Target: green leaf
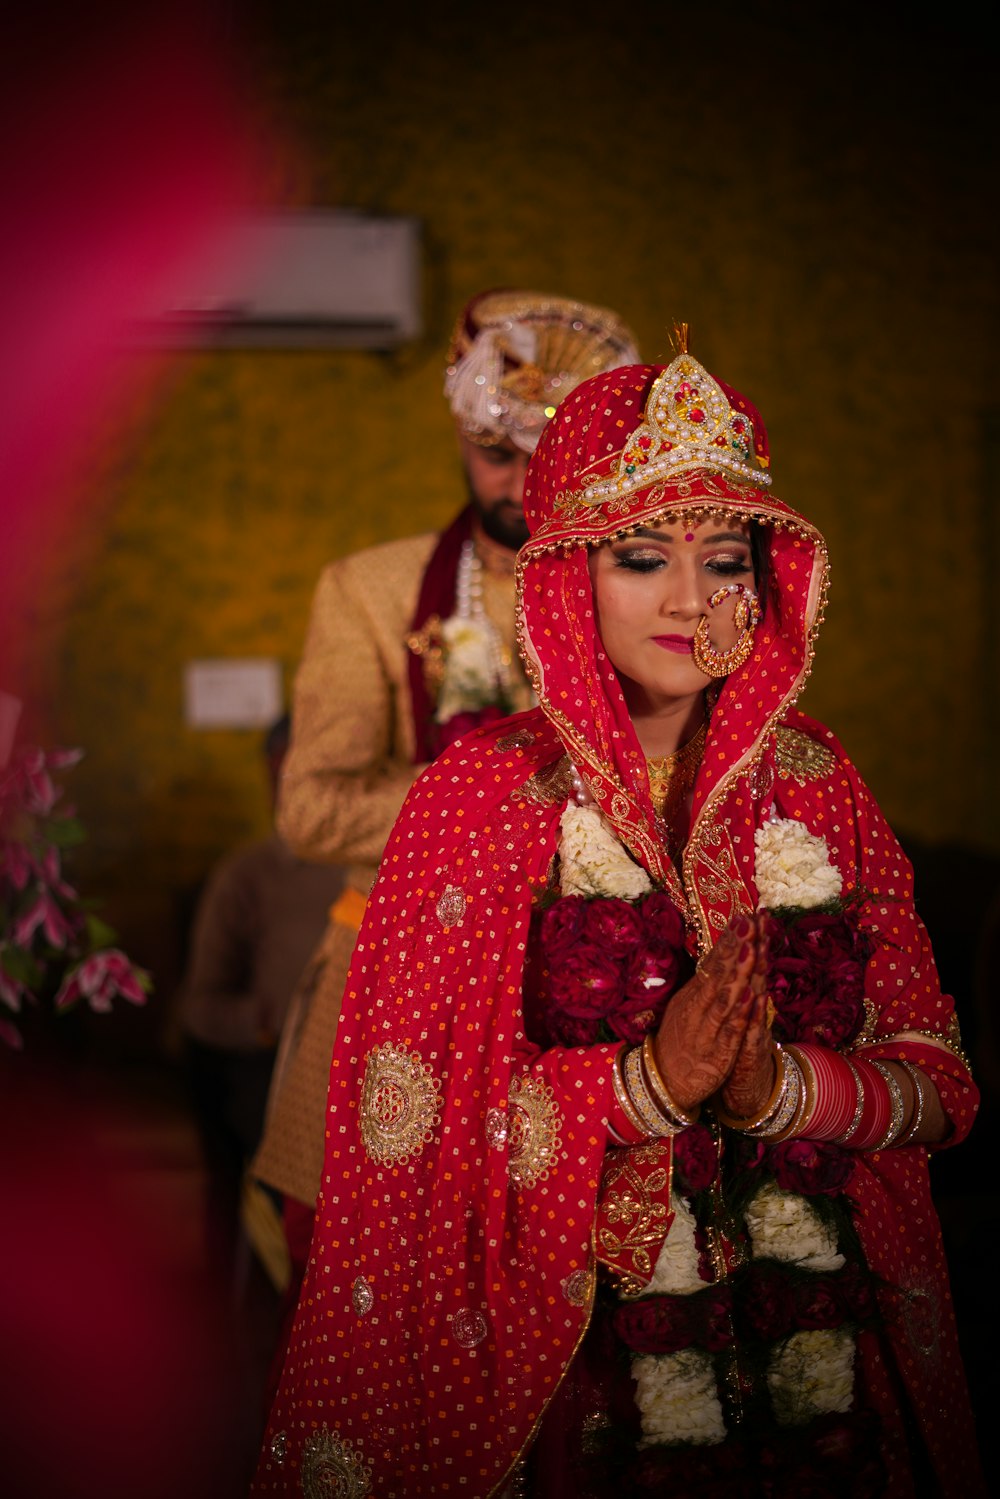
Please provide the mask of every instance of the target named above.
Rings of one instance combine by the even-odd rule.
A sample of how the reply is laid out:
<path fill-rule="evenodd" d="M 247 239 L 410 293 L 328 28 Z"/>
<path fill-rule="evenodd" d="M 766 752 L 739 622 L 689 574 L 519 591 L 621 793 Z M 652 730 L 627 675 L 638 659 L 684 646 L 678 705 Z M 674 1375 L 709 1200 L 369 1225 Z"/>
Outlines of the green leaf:
<path fill-rule="evenodd" d="M 117 932 L 107 923 L 92 913 L 88 913 L 85 919 L 85 927 L 88 943 L 92 951 L 115 946 L 117 942 Z"/>
<path fill-rule="evenodd" d="M 62 819 L 51 819 L 47 828 L 48 836 L 53 844 L 62 849 L 78 846 L 86 840 L 87 835 L 83 825 L 77 817 Z"/>
<path fill-rule="evenodd" d="M 0 953 L 0 965 L 8 976 L 28 989 L 34 991 L 42 981 L 42 969 L 32 954 L 22 949 L 6 946 Z"/>

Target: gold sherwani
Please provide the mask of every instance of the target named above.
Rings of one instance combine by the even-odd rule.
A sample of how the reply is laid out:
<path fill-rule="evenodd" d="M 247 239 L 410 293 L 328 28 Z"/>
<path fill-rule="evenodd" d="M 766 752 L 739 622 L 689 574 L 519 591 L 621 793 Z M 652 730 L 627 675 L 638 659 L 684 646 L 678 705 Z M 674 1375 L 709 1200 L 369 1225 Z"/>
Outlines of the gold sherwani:
<path fill-rule="evenodd" d="M 405 639 L 412 622 L 424 573 L 439 537 L 430 533 L 385 543 L 333 562 L 322 573 L 314 596 L 303 658 L 295 681 L 292 740 L 283 768 L 277 815 L 278 832 L 301 859 L 346 865 L 346 892 L 332 909 L 328 928 L 298 987 L 281 1039 L 262 1143 L 252 1166 L 253 1176 L 308 1205 L 316 1200 L 323 1167 L 325 1105 L 332 1049 L 343 988 L 365 901 L 387 838 L 406 794 L 421 767 L 413 764 L 415 740 Z M 486 572 L 483 578 L 483 604 L 509 649 L 514 643 L 513 579 Z M 526 706 L 527 683 L 518 684 L 517 707 Z"/>

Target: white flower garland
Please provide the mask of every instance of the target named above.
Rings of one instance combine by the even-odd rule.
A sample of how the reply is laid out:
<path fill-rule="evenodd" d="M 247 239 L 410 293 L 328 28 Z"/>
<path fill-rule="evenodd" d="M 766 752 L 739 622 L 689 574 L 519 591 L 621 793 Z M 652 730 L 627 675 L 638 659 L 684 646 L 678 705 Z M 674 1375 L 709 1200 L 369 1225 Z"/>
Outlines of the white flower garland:
<path fill-rule="evenodd" d="M 632 1372 L 637 1387 L 636 1396 L 642 1428 L 641 1448 L 655 1445 L 689 1443 L 700 1445 L 717 1445 L 725 1440 L 726 1430 L 711 1356 L 701 1350 L 687 1349 L 671 1355 L 643 1355 L 633 1360 Z"/>
<path fill-rule="evenodd" d="M 596 806 L 592 805 L 580 806 L 571 801 L 563 811 L 560 824 L 561 835 L 559 847 L 562 895 L 572 895 L 614 897 L 634 902 L 653 888 L 645 870 L 633 860 Z"/>
<path fill-rule="evenodd" d="M 745 1217 L 754 1259 L 769 1258 L 817 1273 L 831 1273 L 843 1268 L 845 1257 L 837 1251 L 837 1234 L 818 1214 L 806 1197 L 784 1191 L 772 1180 L 760 1187 L 748 1206 Z"/>
<path fill-rule="evenodd" d="M 755 878 L 761 908 L 811 908 L 835 901 L 840 897 L 843 882 L 840 872 L 830 860 L 828 846 L 824 838 L 813 834 L 797 819 L 773 819 L 764 823 L 755 833 Z"/>
<path fill-rule="evenodd" d="M 727 1436 L 711 1355 L 693 1347 L 674 1354 L 644 1354 L 631 1361 L 642 1432 L 640 1447 L 677 1444 L 712 1445 L 723 1443 Z M 848 1411 L 853 1397 L 855 1341 L 848 1328 L 796 1332 L 777 1345 L 770 1358 L 766 1379 L 776 1419 L 780 1425 L 803 1425 L 821 1413 Z M 757 1191 L 744 1216 L 754 1259 L 770 1258 L 817 1274 L 835 1272 L 844 1266 L 844 1256 L 838 1252 L 836 1234 L 803 1196 L 783 1191 L 770 1181 Z M 698 1271 L 696 1221 L 685 1198 L 671 1194 L 674 1217 L 644 1295 L 692 1295 L 706 1286 Z"/>
<path fill-rule="evenodd" d="M 806 1330 L 791 1334 L 772 1355 L 767 1374 L 767 1381 L 776 1419 L 782 1426 L 800 1426 L 822 1414 L 849 1411 L 853 1397 L 855 1342 L 850 1331 L 844 1327 L 830 1330 Z"/>

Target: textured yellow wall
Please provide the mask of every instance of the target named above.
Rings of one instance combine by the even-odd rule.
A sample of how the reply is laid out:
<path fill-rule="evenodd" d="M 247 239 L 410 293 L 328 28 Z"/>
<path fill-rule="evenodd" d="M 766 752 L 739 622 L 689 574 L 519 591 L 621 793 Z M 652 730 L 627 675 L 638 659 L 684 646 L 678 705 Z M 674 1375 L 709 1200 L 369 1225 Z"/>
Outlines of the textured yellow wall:
<path fill-rule="evenodd" d="M 290 679 L 301 646 L 312 586 L 325 560 L 361 544 L 445 522 L 460 501 L 459 473 L 440 378 L 451 317 L 467 296 L 493 284 L 524 284 L 613 305 L 633 324 L 647 358 L 669 358 L 668 327 L 679 316 L 691 322 L 694 354 L 757 402 L 770 428 L 776 492 L 820 524 L 832 547 L 834 589 L 805 708 L 836 728 L 898 828 L 922 838 L 1000 851 L 988 742 L 995 723 L 996 648 L 988 616 L 998 529 L 986 476 L 988 432 L 997 428 L 995 233 L 990 227 L 991 130 L 974 41 L 962 52 L 890 6 L 861 31 L 793 6 L 680 9 L 644 4 L 603 23 L 578 5 L 574 27 L 533 12 L 431 7 L 418 22 L 392 22 L 348 6 L 340 23 L 304 6 L 263 6 L 246 54 L 259 114 L 299 141 L 301 167 L 284 188 L 284 200 L 414 215 L 424 224 L 428 337 L 398 360 L 357 353 L 195 353 L 178 362 L 155 407 L 93 458 L 98 517 L 67 553 L 50 558 L 48 587 L 34 623 L 34 667 L 49 696 L 53 733 L 88 750 L 74 785 L 88 827 L 87 884 L 104 892 L 133 947 L 171 982 L 173 901 L 232 840 L 266 827 L 268 812 L 256 734 L 191 732 L 181 721 L 181 670 L 190 657 L 277 655 Z"/>

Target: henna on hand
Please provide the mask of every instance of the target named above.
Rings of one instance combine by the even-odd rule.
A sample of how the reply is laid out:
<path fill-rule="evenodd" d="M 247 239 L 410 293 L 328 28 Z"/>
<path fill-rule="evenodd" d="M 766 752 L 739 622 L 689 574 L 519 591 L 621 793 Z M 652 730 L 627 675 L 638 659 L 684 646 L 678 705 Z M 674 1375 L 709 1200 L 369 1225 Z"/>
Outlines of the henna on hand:
<path fill-rule="evenodd" d="M 742 1046 L 753 1004 L 752 976 L 758 964 L 757 922 L 753 916 L 740 917 L 730 924 L 691 980 L 671 998 L 655 1039 L 657 1063 L 665 1085 L 678 1107 L 687 1112 L 716 1092 L 729 1075 Z"/>
<path fill-rule="evenodd" d="M 756 956 L 750 983 L 752 998 L 751 1010 L 740 1048 L 721 1092 L 723 1106 L 728 1113 L 740 1118 L 755 1118 L 768 1102 L 775 1080 L 775 1056 L 770 1028 L 767 1022 L 767 976 L 769 940 L 774 924 L 766 912 L 758 913 Z"/>

